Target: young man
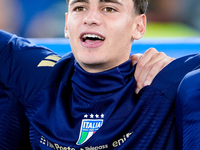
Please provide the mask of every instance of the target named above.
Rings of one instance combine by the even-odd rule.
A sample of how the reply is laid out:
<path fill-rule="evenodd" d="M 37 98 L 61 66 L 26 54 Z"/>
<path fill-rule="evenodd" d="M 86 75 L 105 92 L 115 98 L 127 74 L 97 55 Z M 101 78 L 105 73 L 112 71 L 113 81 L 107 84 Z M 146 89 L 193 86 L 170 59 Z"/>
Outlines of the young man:
<path fill-rule="evenodd" d="M 127 0 L 69 0 L 69 11 L 66 15 L 66 37 L 69 37 L 73 53 L 67 54 L 60 59 L 56 54 L 49 50 L 35 45 L 22 38 L 16 36 L 5 32 L 0 32 L 0 83 L 1 108 L 0 139 L 0 149 L 17 149 L 28 148 L 24 140 L 30 139 L 31 149 L 58 150 L 84 150 L 113 149 L 175 149 L 176 145 L 175 141 L 174 120 L 174 105 L 176 90 L 180 81 L 185 74 L 194 68 L 200 63 L 200 59 L 194 56 L 189 61 L 185 62 L 189 57 L 186 57 L 176 60 L 162 70 L 154 80 L 151 85 L 141 89 L 138 95 L 135 94 L 136 82 L 134 75 L 135 67 L 133 67 L 129 58 L 131 47 L 133 40 L 141 38 L 145 32 L 146 22 L 145 12 L 147 7 L 147 1 Z M 169 59 L 164 56 L 160 57 L 144 54 L 148 57 L 142 58 L 136 69 L 138 72 L 135 76 L 141 81 L 145 81 L 151 71 L 156 68 L 150 67 L 143 77 L 143 66 L 159 65 L 169 63 Z M 27 130 L 29 137 L 24 136 L 23 134 L 27 135 Z"/>
<path fill-rule="evenodd" d="M 68 1 L 69 7 L 69 18 L 67 13 L 66 16 L 66 27 L 65 34 L 66 38 L 70 38 L 70 43 L 77 61 L 82 68 L 86 71 L 91 72 L 97 72 L 104 71 L 119 65 L 128 60 L 129 58 L 132 42 L 141 38 L 145 34 L 146 28 L 146 18 L 145 14 L 148 4 L 148 0 L 140 1 L 134 1 L 137 5 L 133 6 L 133 1 L 128 1 L 124 2 L 114 0 L 102 1 L 93 1 L 91 2 L 86 0 L 84 1 Z M 141 71 L 137 71 L 140 73 L 135 75 L 138 82 L 138 88 L 136 89 L 137 93 L 142 87 L 142 84 L 145 78 L 144 72 L 149 73 L 146 70 L 142 72 L 143 76 L 140 76 Z M 153 56 L 157 58 L 152 62 L 148 62 L 150 64 L 154 63 L 154 61 L 158 62 L 156 67 L 160 68 L 160 63 L 164 67 L 169 61 L 166 63 L 159 62 L 159 60 L 166 61 L 162 59 L 167 57 L 163 56 L 158 58 L 158 54 Z M 152 74 L 158 70 L 152 69 Z M 80 3 L 85 5 L 79 7 Z M 146 84 L 150 84 L 148 80 L 147 79 Z M 94 4 L 99 5 L 93 8 Z M 85 4 L 90 4 L 86 8 Z M 139 67 L 142 71 L 143 66 Z M 142 62 L 141 64 L 146 64 L 146 62 Z M 150 61 L 150 58 L 146 60 L 146 61 Z M 110 4 L 107 6 L 105 5 Z M 142 79 L 138 78 L 141 77 Z"/>

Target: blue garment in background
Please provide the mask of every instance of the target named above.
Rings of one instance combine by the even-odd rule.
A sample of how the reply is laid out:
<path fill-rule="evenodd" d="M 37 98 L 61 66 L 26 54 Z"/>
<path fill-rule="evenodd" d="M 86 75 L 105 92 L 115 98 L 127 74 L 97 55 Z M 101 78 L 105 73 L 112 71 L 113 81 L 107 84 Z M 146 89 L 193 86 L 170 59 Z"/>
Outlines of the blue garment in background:
<path fill-rule="evenodd" d="M 200 79 L 200 70 L 198 69 L 187 74 L 184 78 L 179 87 L 178 92 L 176 106 L 176 114 L 178 130 L 179 136 L 178 135 L 179 143 L 180 147 L 185 150 L 191 149 L 196 150 L 200 149 Z"/>

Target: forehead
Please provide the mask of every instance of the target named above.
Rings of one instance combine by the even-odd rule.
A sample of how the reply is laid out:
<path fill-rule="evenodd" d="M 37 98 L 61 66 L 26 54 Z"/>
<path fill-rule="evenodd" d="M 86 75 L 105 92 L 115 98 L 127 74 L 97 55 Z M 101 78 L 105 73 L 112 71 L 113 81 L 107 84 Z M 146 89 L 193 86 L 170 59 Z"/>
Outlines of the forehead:
<path fill-rule="evenodd" d="M 85 2 L 89 3 L 90 0 L 69 0 L 69 2 Z M 119 0 L 97 0 L 100 2 L 114 2 Z"/>
<path fill-rule="evenodd" d="M 102 2 L 109 3 L 122 3 L 124 0 L 97 0 L 98 1 L 100 2 L 98 3 L 104 3 Z M 91 1 L 95 1 L 93 0 L 69 0 L 70 5 L 71 4 L 79 2 L 83 2 L 88 3 Z M 133 1 L 131 0 L 125 0 L 126 1 Z"/>
<path fill-rule="evenodd" d="M 102 3 L 113 3 L 118 5 L 122 7 L 120 8 L 123 8 L 123 10 L 128 10 L 126 11 L 131 10 L 132 12 L 130 13 L 135 14 L 135 12 L 134 1 L 132 0 L 67 0 L 69 1 L 68 3 L 68 7 L 69 7 L 76 3 L 85 3 L 89 4 L 94 2 L 97 3 L 101 4 Z"/>

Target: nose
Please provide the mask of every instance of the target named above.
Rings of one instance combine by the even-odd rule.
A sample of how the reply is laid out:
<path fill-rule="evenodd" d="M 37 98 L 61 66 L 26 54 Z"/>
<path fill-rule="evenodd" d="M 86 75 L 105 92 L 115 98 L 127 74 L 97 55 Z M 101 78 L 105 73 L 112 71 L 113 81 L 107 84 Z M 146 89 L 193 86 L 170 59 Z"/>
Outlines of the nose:
<path fill-rule="evenodd" d="M 83 21 L 85 25 L 91 26 L 94 25 L 99 26 L 101 24 L 100 13 L 97 9 L 92 9 L 87 11 L 89 12 L 86 14 L 86 16 Z"/>

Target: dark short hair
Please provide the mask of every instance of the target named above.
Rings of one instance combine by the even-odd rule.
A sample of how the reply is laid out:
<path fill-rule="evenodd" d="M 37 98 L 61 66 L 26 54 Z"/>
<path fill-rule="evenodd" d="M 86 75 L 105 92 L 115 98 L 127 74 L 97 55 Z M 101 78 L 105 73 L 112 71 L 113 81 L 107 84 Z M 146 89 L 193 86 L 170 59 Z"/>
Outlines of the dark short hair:
<path fill-rule="evenodd" d="M 133 0 L 136 12 L 136 13 L 141 14 L 145 14 L 147 10 L 148 4 L 148 0 Z"/>
<path fill-rule="evenodd" d="M 147 10 L 148 4 L 148 0 L 133 0 L 135 9 L 137 14 L 145 14 Z M 68 5 L 69 3 L 69 1 L 71 0 L 67 0 Z"/>

